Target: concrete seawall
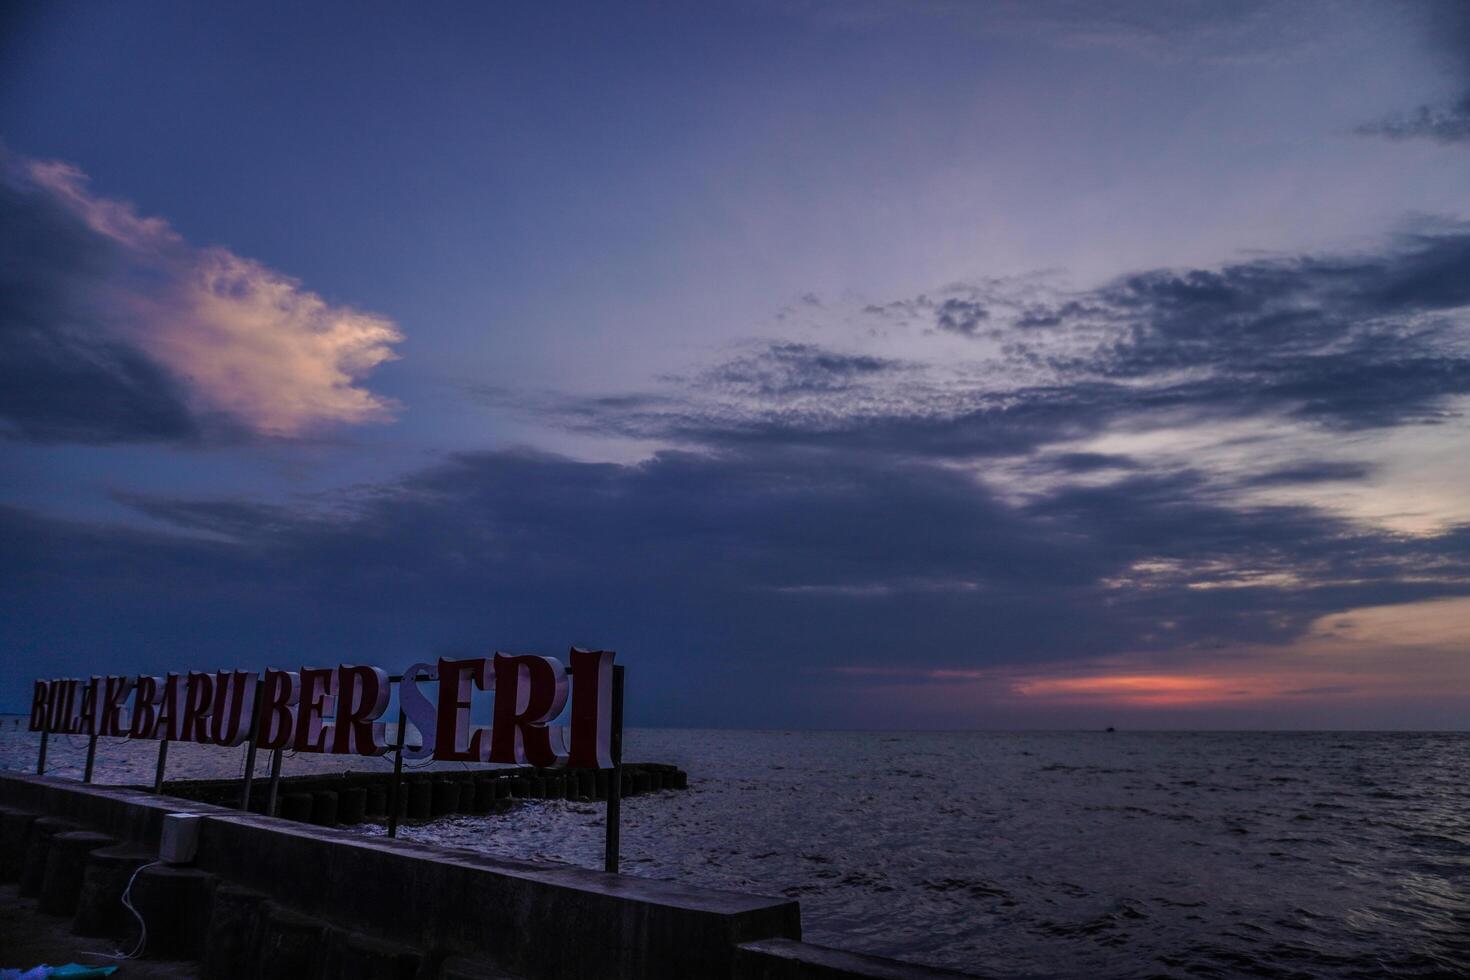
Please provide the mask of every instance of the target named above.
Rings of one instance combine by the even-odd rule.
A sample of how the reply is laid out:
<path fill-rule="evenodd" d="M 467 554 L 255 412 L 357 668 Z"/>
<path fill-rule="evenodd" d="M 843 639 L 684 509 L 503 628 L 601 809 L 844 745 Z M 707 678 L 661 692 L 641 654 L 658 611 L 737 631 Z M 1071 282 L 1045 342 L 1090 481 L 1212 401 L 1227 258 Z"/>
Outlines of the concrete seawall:
<path fill-rule="evenodd" d="M 47 914 L 73 916 L 73 930 L 130 927 L 114 914 L 121 882 L 156 855 L 165 813 L 186 812 L 201 815 L 198 856 L 187 869 L 155 865 L 138 872 L 132 897 L 150 924 L 149 952 L 200 960 L 202 977 L 381 977 L 396 980 L 614 980 L 618 978 L 709 978 L 713 980 L 808 980 L 957 978 L 963 975 L 801 944 L 798 903 L 558 865 L 506 860 L 464 850 L 345 834 L 326 828 L 128 789 L 5 773 L 0 778 L 0 880 L 19 880 Z"/>

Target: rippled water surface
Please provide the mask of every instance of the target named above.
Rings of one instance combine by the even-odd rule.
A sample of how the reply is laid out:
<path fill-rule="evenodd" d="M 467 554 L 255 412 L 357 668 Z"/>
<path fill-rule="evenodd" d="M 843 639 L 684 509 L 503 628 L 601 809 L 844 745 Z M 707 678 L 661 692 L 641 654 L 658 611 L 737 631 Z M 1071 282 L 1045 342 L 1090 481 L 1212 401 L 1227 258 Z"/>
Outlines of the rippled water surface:
<path fill-rule="evenodd" d="M 807 940 L 1003 977 L 1470 977 L 1470 736 L 1459 734 L 972 733 L 958 734 L 818 733 L 640 730 L 628 733 L 628 758 L 679 764 L 691 773 L 691 790 L 625 801 L 622 853 L 629 873 L 799 898 Z M 404 835 L 512 856 L 601 865 L 602 808 L 584 804 L 532 802 L 503 817 L 462 817 L 404 829 Z M 150 780 L 155 746 L 111 743 L 99 752 L 99 781 Z M 170 751 L 171 776 L 238 773 L 242 751 L 177 744 Z M 0 765 L 34 767 L 33 736 L 0 733 Z M 55 745 L 51 757 L 63 776 L 80 766 L 82 741 Z M 300 757 L 287 761 L 286 772 L 341 768 L 340 760 Z"/>

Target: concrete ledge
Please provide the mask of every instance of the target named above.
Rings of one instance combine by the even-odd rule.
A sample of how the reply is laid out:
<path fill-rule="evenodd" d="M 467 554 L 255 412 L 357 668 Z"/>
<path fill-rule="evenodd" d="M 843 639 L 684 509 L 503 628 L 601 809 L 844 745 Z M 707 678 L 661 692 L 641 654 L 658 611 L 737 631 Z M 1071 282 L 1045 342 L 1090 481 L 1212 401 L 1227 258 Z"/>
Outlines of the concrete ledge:
<path fill-rule="evenodd" d="M 46 777 L 0 774 L 0 802 L 38 813 L 66 817 L 124 841 L 156 847 L 164 813 L 187 811 L 202 815 L 196 867 L 229 883 L 257 891 L 292 912 L 420 951 L 431 961 L 463 955 L 530 980 L 572 977 L 600 980 L 623 978 L 728 978 L 734 975 L 737 947 L 752 940 L 800 936 L 799 907 L 794 901 L 697 888 L 676 883 L 610 875 L 579 868 L 493 858 L 476 852 L 363 836 L 123 788 L 94 786 Z"/>
<path fill-rule="evenodd" d="M 228 814 L 232 811 L 213 806 L 122 787 L 105 787 L 48 777 L 29 776 L 15 773 L 0 773 L 0 801 L 8 806 L 42 815 L 66 817 L 107 833 L 121 840 L 156 846 L 160 836 L 163 816 L 168 813 L 185 812 Z"/>
<path fill-rule="evenodd" d="M 736 977 L 740 980 L 977 980 L 975 975 L 911 964 L 887 958 L 854 953 L 788 939 L 768 939 L 744 944 L 739 949 L 736 960 Z"/>
<path fill-rule="evenodd" d="M 353 838 L 331 831 L 254 815 L 233 814 L 206 819 L 202 827 L 198 865 L 229 880 L 264 893 L 311 916 L 342 922 L 352 929 L 453 954 L 488 955 L 500 967 L 527 978 L 729 977 L 738 944 L 758 938 L 799 936 L 799 908 L 793 901 L 689 887 L 677 883 L 610 875 L 585 869 L 499 859 L 471 851 L 379 838 Z"/>

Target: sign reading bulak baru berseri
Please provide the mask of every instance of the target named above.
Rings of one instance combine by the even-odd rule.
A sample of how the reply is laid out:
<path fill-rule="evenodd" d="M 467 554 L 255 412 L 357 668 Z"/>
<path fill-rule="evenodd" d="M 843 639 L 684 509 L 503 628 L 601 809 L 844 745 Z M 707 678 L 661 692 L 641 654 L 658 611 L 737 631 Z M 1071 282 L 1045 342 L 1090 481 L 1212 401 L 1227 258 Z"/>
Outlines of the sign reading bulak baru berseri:
<path fill-rule="evenodd" d="M 35 681 L 29 730 L 237 746 L 255 736 L 257 747 L 309 753 L 379 755 L 389 750 L 382 716 L 389 702 L 390 678 L 380 667 L 345 665 L 330 668 L 268 669 L 262 677 L 250 671 L 197 672 Z M 405 747 L 404 758 L 531 765 L 540 767 L 611 768 L 612 652 L 571 649 L 570 671 L 555 657 L 495 653 L 493 658 L 439 659 L 436 664 L 416 663 L 404 671 L 399 691 L 400 707 L 421 738 L 420 745 Z M 474 693 L 493 693 L 491 726 L 470 723 Z M 437 680 L 438 696 L 432 701 L 419 685 Z M 568 723 L 552 725 L 571 699 Z"/>

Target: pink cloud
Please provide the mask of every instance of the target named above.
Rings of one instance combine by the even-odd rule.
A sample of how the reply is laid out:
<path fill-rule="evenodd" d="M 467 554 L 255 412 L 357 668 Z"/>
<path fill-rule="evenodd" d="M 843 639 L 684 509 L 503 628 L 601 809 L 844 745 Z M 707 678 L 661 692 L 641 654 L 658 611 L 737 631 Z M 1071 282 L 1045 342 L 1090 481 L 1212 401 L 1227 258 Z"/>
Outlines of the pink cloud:
<path fill-rule="evenodd" d="M 65 163 L 40 161 L 7 154 L 0 158 L 7 178 L 24 184 L 29 192 L 44 195 L 109 245 L 110 263 L 76 288 L 86 292 L 95 317 L 88 327 L 139 349 L 181 381 L 194 409 L 203 413 L 221 413 L 260 435 L 294 437 L 329 424 L 391 420 L 394 403 L 362 386 L 365 379 L 377 366 L 396 357 L 391 347 L 403 337 L 391 319 L 329 303 L 291 277 L 218 246 L 199 247 L 189 244 L 163 218 L 139 216 L 131 204 L 92 195 L 83 172 Z"/>

